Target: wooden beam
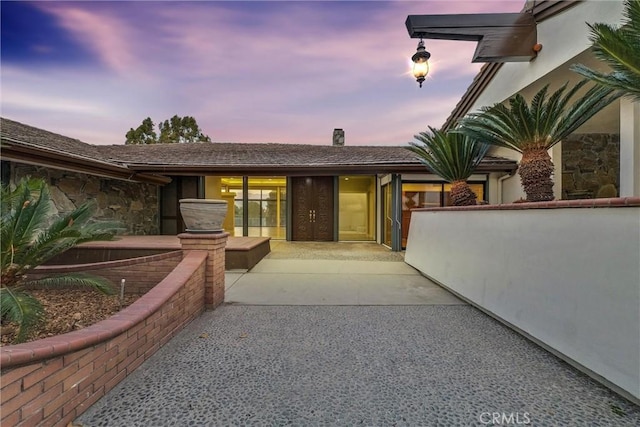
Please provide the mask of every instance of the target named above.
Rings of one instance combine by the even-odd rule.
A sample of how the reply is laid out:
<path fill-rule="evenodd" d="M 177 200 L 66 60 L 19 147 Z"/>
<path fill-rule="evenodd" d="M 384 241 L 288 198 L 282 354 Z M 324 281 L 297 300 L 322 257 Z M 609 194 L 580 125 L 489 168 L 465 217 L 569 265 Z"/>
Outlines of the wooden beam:
<path fill-rule="evenodd" d="M 531 13 L 501 13 L 497 14 L 449 15 L 409 15 L 406 21 L 406 27 L 411 38 L 479 41 L 473 57 L 472 62 L 523 62 L 530 61 L 537 55 L 533 48 L 537 41 L 536 21 Z"/>

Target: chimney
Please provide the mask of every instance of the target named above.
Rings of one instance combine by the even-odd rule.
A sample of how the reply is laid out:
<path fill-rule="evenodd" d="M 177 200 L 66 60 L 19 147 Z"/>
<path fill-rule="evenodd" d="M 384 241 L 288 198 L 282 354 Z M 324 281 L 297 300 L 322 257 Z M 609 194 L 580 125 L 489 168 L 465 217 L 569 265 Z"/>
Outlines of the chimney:
<path fill-rule="evenodd" d="M 343 129 L 334 129 L 333 134 L 333 146 L 344 146 L 345 140 L 345 133 Z"/>

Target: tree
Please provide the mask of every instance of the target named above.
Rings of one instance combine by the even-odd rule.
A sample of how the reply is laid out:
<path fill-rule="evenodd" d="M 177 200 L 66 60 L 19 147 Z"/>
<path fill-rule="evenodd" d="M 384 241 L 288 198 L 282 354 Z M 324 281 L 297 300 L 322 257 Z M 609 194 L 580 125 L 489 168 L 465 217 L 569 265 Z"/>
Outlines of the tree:
<path fill-rule="evenodd" d="M 154 124 L 150 117 L 143 120 L 141 125 L 137 128 L 135 130 L 132 128 L 127 132 L 126 136 L 126 140 L 125 144 L 129 145 L 138 144 L 154 144 L 158 142 L 158 137 L 154 130 Z"/>
<path fill-rule="evenodd" d="M 112 292 L 109 282 L 105 279 L 84 274 L 70 273 L 34 280 L 28 278 L 27 273 L 31 270 L 70 248 L 82 242 L 112 239 L 117 229 L 117 223 L 91 222 L 94 209 L 93 203 L 86 203 L 69 213 L 53 218 L 51 214 L 51 205 L 49 189 L 44 180 L 28 178 L 20 181 L 14 190 L 3 184 L 0 188 L 1 200 L 0 258 L 1 272 L 0 297 L 0 312 L 2 321 L 14 322 L 18 328 L 14 342 L 22 342 L 27 338 L 31 330 L 43 317 L 44 311 L 39 301 L 28 292 L 28 286 L 55 287 L 72 285 L 90 287 L 106 293 Z"/>
<path fill-rule="evenodd" d="M 467 180 L 488 151 L 489 146 L 459 133 L 445 132 L 429 127 L 429 132 L 421 132 L 414 137 L 420 142 L 410 142 L 409 150 L 416 154 L 418 160 L 424 164 L 434 173 L 451 183 L 451 198 L 454 206 L 475 205 L 477 197 L 468 184 Z"/>
<path fill-rule="evenodd" d="M 179 142 L 179 143 L 202 142 L 211 142 L 211 140 L 208 136 L 203 134 L 195 119 L 190 116 L 180 117 L 175 115 L 169 120 L 165 120 L 160 126 L 160 135 L 159 142 L 164 143 Z"/>
<path fill-rule="evenodd" d="M 154 130 L 154 123 L 150 118 L 146 118 L 139 127 L 135 129 L 131 128 L 126 135 L 126 144 L 145 144 L 170 143 L 212 142 L 210 137 L 204 134 L 194 118 L 190 116 L 181 117 L 175 114 L 173 117 L 160 123 L 158 127 L 159 131 L 159 136 Z"/>
<path fill-rule="evenodd" d="M 573 70 L 603 86 L 618 90 L 624 95 L 640 101 L 640 0 L 625 0 L 624 22 L 622 26 L 618 28 L 602 23 L 598 23 L 593 25 L 587 24 L 591 31 L 590 39 L 593 44 L 593 50 L 596 57 L 606 63 L 614 70 L 608 74 L 593 70 L 581 64 L 572 65 Z"/>
<path fill-rule="evenodd" d="M 518 170 L 523 188 L 529 201 L 553 201 L 553 164 L 547 151 L 582 125 L 600 110 L 620 96 L 612 89 L 599 86 L 592 87 L 572 104 L 568 106 L 569 100 L 586 84 L 587 80 L 582 80 L 565 94 L 567 83 L 547 98 L 548 85 L 542 88 L 533 98 L 530 107 L 523 96 L 518 94 L 508 100 L 508 105 L 498 103 L 492 106 L 481 108 L 480 112 L 469 114 L 459 121 L 460 126 L 457 131 L 485 143 L 514 150 L 522 154 Z"/>

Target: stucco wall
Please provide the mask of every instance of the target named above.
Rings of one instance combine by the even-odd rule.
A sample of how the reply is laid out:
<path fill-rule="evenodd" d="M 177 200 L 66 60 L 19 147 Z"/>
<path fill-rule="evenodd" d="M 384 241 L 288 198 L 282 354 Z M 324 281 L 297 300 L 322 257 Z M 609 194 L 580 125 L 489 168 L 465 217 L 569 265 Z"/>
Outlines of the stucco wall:
<path fill-rule="evenodd" d="M 158 219 L 159 201 L 157 185 L 123 181 L 104 178 L 78 173 L 29 165 L 13 163 L 11 167 L 11 181 L 15 182 L 26 175 L 45 179 L 50 185 L 51 194 L 56 210 L 61 213 L 70 211 L 88 200 L 94 199 L 97 203 L 96 219 L 105 219 L 119 221 L 125 230 L 121 234 L 136 235 L 154 235 L 159 234 L 159 223 Z"/>
<path fill-rule="evenodd" d="M 540 22 L 537 26 L 538 43 L 542 44 L 543 48 L 536 59 L 530 62 L 509 62 L 504 64 L 492 81 L 475 102 L 470 111 L 478 110 L 480 107 L 502 101 L 519 92 L 534 82 L 544 77 L 553 70 L 559 67 L 591 46 L 589 39 L 589 29 L 586 23 L 602 22 L 617 25 L 622 21 L 623 1 L 610 1 L 588 0 L 566 10 L 553 17 Z M 558 84 L 563 84 L 567 80 L 561 80 Z"/>
<path fill-rule="evenodd" d="M 504 101 L 518 92 L 529 98 L 546 84 L 551 84 L 550 90 L 554 91 L 563 84 L 569 82 L 576 83 L 581 77 L 567 68 L 575 62 L 584 62 L 593 67 L 602 67 L 603 63 L 584 53 L 591 45 L 587 23 L 602 22 L 617 26 L 622 20 L 623 1 L 608 1 L 588 0 L 581 2 L 537 24 L 538 41 L 543 47 L 537 57 L 529 62 L 508 62 L 503 64 L 495 76 L 479 96 L 469 110 L 470 112 Z M 619 102 L 614 102 L 580 129 L 579 133 L 598 132 L 618 133 L 620 126 L 616 121 L 619 114 Z M 503 187 L 503 202 L 509 203 L 524 196 L 518 178 L 505 180 Z M 552 157 L 557 166 L 554 180 L 558 183 L 553 190 L 557 199 L 563 197 L 562 178 L 560 164 L 555 161 L 560 158 L 561 150 L 552 150 Z M 501 156 L 519 161 L 520 157 L 518 153 L 501 149 L 491 149 L 491 155 Z M 621 139 L 624 148 L 633 149 L 632 138 Z M 637 195 L 632 191 L 622 191 L 623 196 Z M 625 181 L 624 176 L 619 186 L 624 187 Z M 633 171 L 628 174 L 633 175 Z"/>
<path fill-rule="evenodd" d="M 540 341 L 568 360 L 605 379 L 606 383 L 638 401 L 640 396 L 640 271 L 637 264 L 640 257 L 640 198 L 630 199 L 621 198 L 572 201 L 470 207 L 462 209 L 413 210 L 405 261 L 429 277 L 449 288 L 468 300 Z"/>

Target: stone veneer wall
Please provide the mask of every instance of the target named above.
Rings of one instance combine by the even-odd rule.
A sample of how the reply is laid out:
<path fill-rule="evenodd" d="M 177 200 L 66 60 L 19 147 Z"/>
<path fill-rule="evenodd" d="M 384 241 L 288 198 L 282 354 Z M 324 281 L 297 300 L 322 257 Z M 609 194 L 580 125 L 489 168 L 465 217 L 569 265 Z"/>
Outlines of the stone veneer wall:
<path fill-rule="evenodd" d="M 569 136 L 562 144 L 562 199 L 591 198 L 604 197 L 617 197 L 619 193 L 620 147 L 620 140 L 619 135 L 605 134 L 575 134 Z"/>
<path fill-rule="evenodd" d="M 55 210 L 60 213 L 68 212 L 88 200 L 95 199 L 98 208 L 94 219 L 116 220 L 120 222 L 125 229 L 121 234 L 134 235 L 154 235 L 159 234 L 159 221 L 158 216 L 159 206 L 158 185 L 117 180 L 37 166 L 14 163 L 11 166 L 11 182 L 15 183 L 22 178 L 28 176 L 45 179 L 50 185 L 51 196 L 55 206 Z"/>

